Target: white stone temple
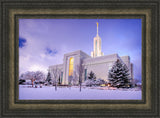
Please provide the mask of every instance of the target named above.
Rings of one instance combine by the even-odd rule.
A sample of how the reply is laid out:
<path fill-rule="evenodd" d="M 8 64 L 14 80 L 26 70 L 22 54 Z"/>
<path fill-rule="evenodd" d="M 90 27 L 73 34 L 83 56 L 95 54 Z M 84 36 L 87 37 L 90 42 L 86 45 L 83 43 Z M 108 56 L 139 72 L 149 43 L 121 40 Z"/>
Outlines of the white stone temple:
<path fill-rule="evenodd" d="M 61 84 L 66 85 L 70 84 L 69 83 L 69 78 L 72 76 L 76 81 L 77 79 L 77 85 L 78 83 L 79 74 L 81 74 L 82 78 L 82 82 L 84 82 L 87 78 L 88 75 L 91 71 L 95 73 L 96 77 L 96 79 L 102 79 L 106 81 L 108 81 L 108 73 L 110 69 L 111 69 L 113 65 L 117 60 L 118 59 L 125 63 L 130 71 L 129 70 L 130 76 L 133 80 L 133 65 L 130 61 L 130 57 L 128 56 L 121 56 L 121 58 L 118 54 L 104 55 L 104 54 L 101 50 L 101 39 L 98 33 L 98 22 L 97 25 L 97 34 L 93 41 L 93 51 L 91 52 L 91 56 L 80 50 L 64 54 L 63 63 L 58 65 L 49 66 L 49 69 L 48 69 L 51 74 L 52 78 L 54 76 L 52 72 L 56 70 L 58 73 L 59 79 L 60 77 Z"/>

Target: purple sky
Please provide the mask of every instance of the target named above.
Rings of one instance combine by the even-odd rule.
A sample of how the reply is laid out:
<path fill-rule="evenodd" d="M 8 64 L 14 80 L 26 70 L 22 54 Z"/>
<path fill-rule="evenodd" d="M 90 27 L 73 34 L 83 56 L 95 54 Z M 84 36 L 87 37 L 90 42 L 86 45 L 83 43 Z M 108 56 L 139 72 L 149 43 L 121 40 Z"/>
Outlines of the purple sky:
<path fill-rule="evenodd" d="M 120 56 L 130 55 L 131 61 L 134 65 L 134 77 L 141 80 L 141 34 L 141 19 L 83 19 L 20 19 L 19 22 L 19 66 L 20 74 L 26 71 L 34 71 L 39 70 L 47 72 L 48 66 L 63 63 L 63 55 L 72 51 L 81 50 L 85 52 L 89 55 L 93 49 L 93 39 L 96 35 L 96 22 L 99 21 L 99 35 L 102 40 L 102 52 L 106 55 L 116 53 Z"/>

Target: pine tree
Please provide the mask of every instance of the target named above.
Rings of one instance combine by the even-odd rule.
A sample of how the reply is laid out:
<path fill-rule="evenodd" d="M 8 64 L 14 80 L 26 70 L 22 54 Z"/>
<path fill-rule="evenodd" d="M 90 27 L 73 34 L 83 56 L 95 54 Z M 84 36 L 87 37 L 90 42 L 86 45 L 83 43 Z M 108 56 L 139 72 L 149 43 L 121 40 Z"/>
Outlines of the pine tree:
<path fill-rule="evenodd" d="M 93 80 L 94 80 L 95 82 L 96 78 L 95 74 L 91 71 L 89 74 L 88 79 Z"/>
<path fill-rule="evenodd" d="M 51 75 L 49 71 L 47 77 L 46 81 L 49 82 L 51 81 Z"/>
<path fill-rule="evenodd" d="M 109 84 L 110 82 L 111 86 L 115 87 L 119 87 L 117 88 L 121 87 L 122 88 L 130 86 L 131 82 L 130 84 L 129 70 L 126 65 L 127 64 L 125 64 L 118 59 L 117 60 L 109 72 L 108 79 L 109 77 Z"/>
<path fill-rule="evenodd" d="M 61 79 L 59 75 L 58 84 L 60 85 L 61 84 L 61 80 L 59 79 Z"/>

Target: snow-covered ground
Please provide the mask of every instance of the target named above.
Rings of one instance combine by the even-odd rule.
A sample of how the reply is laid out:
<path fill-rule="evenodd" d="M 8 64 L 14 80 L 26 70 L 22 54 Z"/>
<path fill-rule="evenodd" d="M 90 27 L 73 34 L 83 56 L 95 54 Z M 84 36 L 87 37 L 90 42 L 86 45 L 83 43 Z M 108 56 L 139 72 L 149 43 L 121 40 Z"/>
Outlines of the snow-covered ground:
<path fill-rule="evenodd" d="M 107 87 L 83 87 L 80 93 L 79 87 L 58 87 L 56 92 L 54 86 L 44 86 L 41 88 L 32 88 L 31 85 L 19 85 L 19 99 L 22 100 L 53 100 L 70 100 L 68 99 L 75 100 L 73 99 L 78 100 L 140 100 L 142 99 L 142 95 L 141 90 L 136 88 L 134 89 L 117 89 L 115 90 L 110 88 L 110 90 L 109 91 Z"/>

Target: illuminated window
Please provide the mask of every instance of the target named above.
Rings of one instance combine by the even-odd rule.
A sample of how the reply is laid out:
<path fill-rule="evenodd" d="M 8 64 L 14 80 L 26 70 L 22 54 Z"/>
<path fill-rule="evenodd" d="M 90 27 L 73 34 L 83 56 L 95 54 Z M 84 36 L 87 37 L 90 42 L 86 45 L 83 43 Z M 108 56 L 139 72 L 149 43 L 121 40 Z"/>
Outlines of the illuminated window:
<path fill-rule="evenodd" d="M 74 59 L 72 56 L 69 61 L 69 76 L 73 76 L 73 71 Z"/>

